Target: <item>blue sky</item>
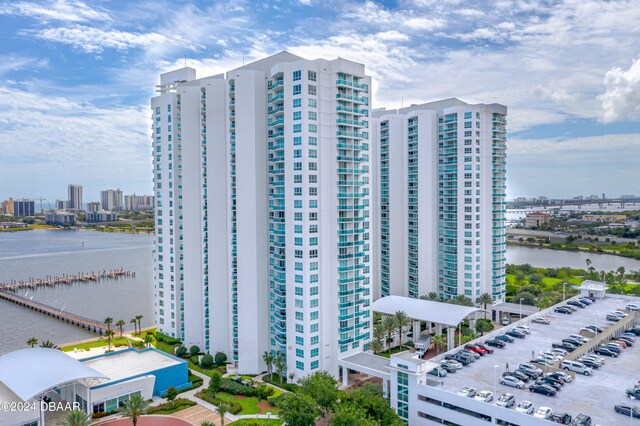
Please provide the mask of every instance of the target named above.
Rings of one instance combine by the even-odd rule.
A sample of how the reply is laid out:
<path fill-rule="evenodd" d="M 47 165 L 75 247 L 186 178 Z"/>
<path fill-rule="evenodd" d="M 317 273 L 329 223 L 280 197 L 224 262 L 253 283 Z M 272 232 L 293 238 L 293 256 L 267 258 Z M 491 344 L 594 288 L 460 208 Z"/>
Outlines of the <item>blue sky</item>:
<path fill-rule="evenodd" d="M 508 195 L 519 196 L 640 193 L 640 3 L 636 0 L 599 1 L 595 0 L 506 0 L 484 1 L 444 0 L 352 1 L 332 0 L 200 2 L 43 0 L 39 1 L 0 1 L 0 197 L 66 198 L 67 183 L 82 183 L 85 188 L 85 201 L 98 199 L 98 190 L 118 186 L 128 193 L 152 193 L 148 103 L 160 73 L 183 65 L 186 54 L 188 65 L 197 68 L 199 77 L 219 72 L 285 49 L 310 59 L 344 57 L 365 63 L 374 80 L 374 107 L 393 107 L 454 96 L 469 102 L 499 102 L 509 106 Z"/>

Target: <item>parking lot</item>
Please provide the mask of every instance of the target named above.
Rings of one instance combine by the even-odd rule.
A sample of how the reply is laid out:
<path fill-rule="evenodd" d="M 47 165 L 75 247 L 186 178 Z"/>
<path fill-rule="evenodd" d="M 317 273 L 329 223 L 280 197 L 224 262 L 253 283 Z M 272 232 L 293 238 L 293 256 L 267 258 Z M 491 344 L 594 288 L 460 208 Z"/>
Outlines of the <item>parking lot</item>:
<path fill-rule="evenodd" d="M 550 397 L 511 387 L 500 385 L 498 379 L 506 369 L 507 363 L 512 371 L 516 369 L 520 363 L 528 362 L 532 356 L 540 351 L 550 349 L 552 343 L 559 342 L 570 334 L 579 334 L 580 328 L 589 325 L 596 325 L 605 328 L 613 324 L 605 319 L 607 312 L 623 308 L 627 302 L 638 303 L 638 298 L 618 298 L 608 297 L 570 315 L 551 312 L 545 316 L 552 322 L 548 325 L 532 323 L 525 318 L 521 323 L 531 326 L 531 333 L 523 339 L 517 339 L 503 348 L 493 348 L 495 353 L 486 355 L 455 373 L 439 380 L 430 375 L 430 379 L 443 381 L 440 385 L 445 389 L 455 393 L 465 385 L 480 391 L 485 390 L 494 392 L 494 382 L 496 394 L 494 400 L 503 393 L 508 392 L 516 396 L 516 404 L 523 400 L 531 401 L 536 407 L 547 406 L 556 411 L 566 412 L 573 417 L 581 412 L 592 417 L 594 425 L 610 425 L 629 424 L 629 419 L 613 411 L 614 404 L 625 403 L 640 408 L 640 402 L 631 400 L 625 397 L 625 390 L 640 380 L 640 339 L 631 347 L 624 350 L 618 358 L 605 357 L 605 364 L 594 371 L 592 376 L 577 375 L 573 381 L 562 386 L 556 396 Z M 482 342 L 495 335 L 502 334 L 504 330 L 498 330 L 482 337 Z M 632 424 L 640 424 L 640 419 L 633 419 Z"/>

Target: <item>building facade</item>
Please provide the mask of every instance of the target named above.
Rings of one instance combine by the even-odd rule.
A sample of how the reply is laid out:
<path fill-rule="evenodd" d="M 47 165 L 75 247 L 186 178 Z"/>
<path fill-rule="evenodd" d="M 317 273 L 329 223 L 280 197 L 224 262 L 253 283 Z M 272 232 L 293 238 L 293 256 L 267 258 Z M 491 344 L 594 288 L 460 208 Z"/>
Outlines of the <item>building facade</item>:
<path fill-rule="evenodd" d="M 74 184 L 68 184 L 68 199 L 67 203 L 66 208 L 70 210 L 83 210 L 83 186 Z"/>
<path fill-rule="evenodd" d="M 13 215 L 17 217 L 26 217 L 35 215 L 35 204 L 34 200 L 28 199 L 18 199 L 13 201 Z"/>
<path fill-rule="evenodd" d="M 2 201 L 2 203 L 0 207 L 0 213 L 8 215 L 13 215 L 14 213 L 14 202 L 13 198 L 10 198 L 7 200 Z"/>
<path fill-rule="evenodd" d="M 545 212 L 534 212 L 526 215 L 525 222 L 525 227 L 530 228 L 539 227 L 550 222 L 550 214 Z"/>
<path fill-rule="evenodd" d="M 96 201 L 92 202 L 88 202 L 87 205 L 87 212 L 97 212 L 102 210 L 101 207 L 101 203 Z"/>
<path fill-rule="evenodd" d="M 49 210 L 45 215 L 45 220 L 48 224 L 57 225 L 75 225 L 77 217 L 74 213 L 65 211 Z"/>
<path fill-rule="evenodd" d="M 243 373 L 265 371 L 262 355 L 266 350 L 286 356 L 286 370 L 298 378 L 322 369 L 338 375 L 338 358 L 361 351 L 370 337 L 371 284 L 370 279 L 369 135 L 370 81 L 362 65 L 344 59 L 311 61 L 283 52 L 217 76 L 196 79 L 195 70 L 188 67 L 161 75 L 160 94 L 152 99 L 156 236 L 154 268 L 157 322 L 160 331 L 180 338 L 187 344 L 200 344 L 206 351 L 227 353 Z"/>
<path fill-rule="evenodd" d="M 395 295 L 418 297 L 433 291 L 446 300 L 463 294 L 473 300 L 483 293 L 490 293 L 495 300 L 502 301 L 505 293 L 506 243 L 506 107 L 498 104 L 468 104 L 457 99 L 448 99 L 391 111 L 375 110 L 374 133 L 376 149 L 375 173 L 377 182 L 376 205 L 379 232 L 376 285 L 380 296 Z"/>
<path fill-rule="evenodd" d="M 108 222 L 114 222 L 118 220 L 118 216 L 116 212 L 100 211 L 90 211 L 92 212 L 87 212 L 86 217 L 86 221 L 91 223 Z"/>
<path fill-rule="evenodd" d="M 122 210 L 124 206 L 123 199 L 123 193 L 120 189 L 112 190 L 114 189 L 109 189 L 100 192 L 100 203 L 103 209 L 107 211 L 115 211 Z"/>
<path fill-rule="evenodd" d="M 124 196 L 124 209 L 128 211 L 150 211 L 154 209 L 154 196 L 132 194 L 133 195 Z"/>

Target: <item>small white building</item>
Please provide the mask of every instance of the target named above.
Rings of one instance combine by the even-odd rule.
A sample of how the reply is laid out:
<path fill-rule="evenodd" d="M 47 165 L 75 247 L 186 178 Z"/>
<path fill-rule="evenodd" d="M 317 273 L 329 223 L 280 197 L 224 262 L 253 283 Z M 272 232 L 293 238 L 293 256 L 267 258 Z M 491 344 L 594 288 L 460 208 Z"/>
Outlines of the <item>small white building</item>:
<path fill-rule="evenodd" d="M 582 282 L 580 288 L 581 296 L 589 297 L 593 297 L 599 299 L 603 299 L 606 295 L 606 291 L 608 288 L 604 282 L 593 281 L 591 280 L 586 280 Z"/>

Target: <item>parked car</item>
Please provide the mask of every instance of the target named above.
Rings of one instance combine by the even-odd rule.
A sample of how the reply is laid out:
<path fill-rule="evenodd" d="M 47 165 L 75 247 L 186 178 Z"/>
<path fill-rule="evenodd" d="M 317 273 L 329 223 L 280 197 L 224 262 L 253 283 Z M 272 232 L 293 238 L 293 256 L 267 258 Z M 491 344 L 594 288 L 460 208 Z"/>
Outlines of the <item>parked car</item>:
<path fill-rule="evenodd" d="M 570 305 L 565 305 L 561 307 L 566 308 L 572 311 L 573 312 L 575 312 L 579 309 L 575 307 Z"/>
<path fill-rule="evenodd" d="M 562 358 L 566 356 L 568 352 L 566 350 L 559 348 L 553 348 L 549 350 L 548 351 L 557 355 L 558 356 L 562 357 Z"/>
<path fill-rule="evenodd" d="M 571 300 L 567 301 L 568 306 L 569 305 L 578 307 L 584 309 L 586 305 L 576 300 Z"/>
<path fill-rule="evenodd" d="M 462 364 L 458 363 L 454 364 L 454 363 L 447 360 L 444 360 L 444 364 L 442 361 L 440 364 L 441 368 L 445 370 L 448 373 L 455 373 L 459 370 L 458 365 L 461 369 L 463 367 Z"/>
<path fill-rule="evenodd" d="M 481 356 L 487 354 L 487 351 L 485 350 L 484 349 L 472 344 L 468 344 L 464 346 L 464 349 L 472 351 L 472 352 L 480 354 Z"/>
<path fill-rule="evenodd" d="M 618 357 L 618 353 L 613 351 L 608 348 L 604 346 L 599 346 L 593 351 L 597 354 L 615 358 Z"/>
<path fill-rule="evenodd" d="M 640 325 L 638 325 L 633 327 L 626 331 L 632 333 L 636 336 L 640 336 Z"/>
<path fill-rule="evenodd" d="M 548 373 L 544 376 L 549 377 L 553 377 L 559 380 L 561 380 L 565 383 L 569 383 L 572 379 L 570 375 L 566 373 L 561 371 L 556 371 L 558 372 Z"/>
<path fill-rule="evenodd" d="M 514 330 L 507 331 L 505 334 L 508 336 L 514 337 L 515 338 L 524 339 L 526 336 L 527 335 L 523 332 L 518 331 L 514 329 Z"/>
<path fill-rule="evenodd" d="M 603 329 L 600 327 L 592 325 L 584 327 L 580 330 L 586 330 L 590 331 L 594 333 L 599 333 L 603 332 Z"/>
<path fill-rule="evenodd" d="M 517 369 L 515 371 L 525 375 L 530 379 L 534 379 L 534 380 L 538 378 L 538 374 L 532 371 L 527 370 Z"/>
<path fill-rule="evenodd" d="M 595 303 L 594 301 L 589 299 L 585 297 L 579 297 L 577 300 L 588 305 L 594 304 Z"/>
<path fill-rule="evenodd" d="M 609 314 L 606 316 L 606 320 L 616 322 L 620 320 L 621 318 L 618 316 Z"/>
<path fill-rule="evenodd" d="M 526 401 L 522 401 L 517 405 L 516 410 L 518 412 L 531 415 L 534 411 L 534 406 L 532 402 L 524 400 Z"/>
<path fill-rule="evenodd" d="M 571 424 L 572 418 L 570 415 L 564 412 L 556 412 L 551 416 L 549 420 L 556 423 L 563 424 L 567 424 L 565 425 Z"/>
<path fill-rule="evenodd" d="M 607 343 L 602 345 L 602 346 L 606 347 L 606 348 L 615 352 L 619 355 L 621 354 L 622 350 L 621 346 L 611 343 Z"/>
<path fill-rule="evenodd" d="M 486 345 L 480 343 L 476 343 L 475 345 L 480 348 L 486 351 L 487 353 L 492 354 L 494 353 L 494 349 Z"/>
<path fill-rule="evenodd" d="M 601 365 L 605 363 L 605 358 L 604 358 L 601 356 L 592 353 L 590 354 L 586 354 L 582 356 L 582 358 L 589 359 L 598 363 Z"/>
<path fill-rule="evenodd" d="M 466 355 L 472 358 L 472 360 L 476 360 L 480 358 L 481 356 L 480 354 L 466 349 L 462 349 L 458 351 L 458 354 L 461 354 Z"/>
<path fill-rule="evenodd" d="M 499 348 L 503 348 L 507 345 L 506 344 L 505 342 L 498 339 L 490 339 L 486 341 L 485 342 L 485 343 L 487 346 Z"/>
<path fill-rule="evenodd" d="M 467 387 L 466 386 L 462 388 L 457 392 L 457 395 L 462 396 L 470 397 L 474 397 L 475 396 L 477 391 L 475 388 Z"/>
<path fill-rule="evenodd" d="M 568 370 L 588 376 L 594 372 L 591 368 L 580 362 L 569 360 L 563 360 L 560 366 L 563 370 Z"/>
<path fill-rule="evenodd" d="M 573 339 L 574 339 L 582 343 L 582 344 L 586 344 L 590 339 L 579 334 L 571 334 L 567 337 Z"/>
<path fill-rule="evenodd" d="M 548 396 L 555 396 L 557 392 L 558 391 L 554 388 L 548 385 L 540 384 L 534 384 L 529 387 L 530 392 L 542 394 Z"/>
<path fill-rule="evenodd" d="M 571 314 L 574 312 L 566 307 L 558 307 L 554 309 L 554 312 L 558 313 L 567 314 Z"/>
<path fill-rule="evenodd" d="M 633 342 L 635 342 L 637 336 L 632 332 L 623 332 L 620 336 L 620 337 L 624 337 L 631 340 Z"/>
<path fill-rule="evenodd" d="M 593 369 L 598 369 L 600 366 L 600 364 L 589 359 L 583 358 L 581 358 L 577 360 L 588 367 L 589 367 Z"/>
<path fill-rule="evenodd" d="M 614 315 L 620 317 L 621 319 L 627 316 L 628 314 L 621 311 L 615 310 L 610 312 L 609 315 Z"/>
<path fill-rule="evenodd" d="M 640 305 L 631 303 L 625 305 L 625 309 L 632 311 L 640 311 Z"/>
<path fill-rule="evenodd" d="M 502 377 L 512 376 L 519 380 L 520 380 L 526 383 L 530 380 L 530 377 L 522 372 L 517 370 L 513 371 L 509 371 L 502 373 Z"/>
<path fill-rule="evenodd" d="M 548 407 L 539 407 L 534 414 L 534 417 L 544 419 L 548 419 L 551 417 L 552 413 L 552 409 Z"/>
<path fill-rule="evenodd" d="M 515 405 L 515 397 L 513 394 L 509 393 L 505 393 L 499 397 L 496 403 L 496 405 L 501 406 L 508 408 L 509 408 Z"/>
<path fill-rule="evenodd" d="M 525 334 L 529 334 L 531 333 L 531 329 L 529 326 L 525 325 L 519 325 L 514 328 L 515 330 L 524 332 Z"/>
<path fill-rule="evenodd" d="M 511 337 L 505 334 L 503 334 L 495 337 L 495 339 L 497 339 L 506 343 L 510 343 L 514 342 L 514 338 Z"/>
<path fill-rule="evenodd" d="M 438 377 L 445 377 L 447 376 L 447 372 L 444 368 L 440 367 L 435 367 L 430 371 L 426 374 L 432 375 Z"/>
<path fill-rule="evenodd" d="M 562 385 L 558 382 L 551 380 L 549 380 L 545 378 L 546 379 L 540 379 L 536 381 L 536 384 L 541 385 L 546 385 L 556 390 L 557 391 L 561 389 Z"/>
<path fill-rule="evenodd" d="M 576 350 L 578 348 L 574 345 L 570 344 L 562 342 L 563 343 L 552 343 L 552 347 L 555 348 L 559 348 L 564 350 L 568 352 L 572 352 Z"/>
<path fill-rule="evenodd" d="M 530 364 L 525 363 L 521 363 L 518 368 L 521 370 L 526 370 L 534 372 L 539 376 L 543 374 L 543 372 L 541 369 Z"/>
<path fill-rule="evenodd" d="M 636 388 L 626 390 L 626 396 L 630 399 L 634 400 L 636 399 L 640 399 L 640 387 L 636 387 Z"/>
<path fill-rule="evenodd" d="M 525 382 L 519 379 L 514 376 L 508 375 L 510 376 L 504 376 L 499 378 L 499 383 L 503 385 L 508 386 L 514 387 L 518 389 L 521 389 L 525 387 Z"/>
<path fill-rule="evenodd" d="M 575 426 L 591 426 L 592 422 L 591 417 L 587 415 L 583 414 L 579 414 L 573 418 L 572 425 Z"/>
<path fill-rule="evenodd" d="M 493 399 L 493 393 L 485 390 L 485 391 L 478 392 L 474 397 L 474 399 L 483 402 L 491 402 Z"/>
<path fill-rule="evenodd" d="M 564 338 L 566 339 L 562 339 L 563 344 L 564 343 L 567 343 L 573 345 L 577 347 L 579 347 L 583 344 L 582 342 L 572 338 Z"/>
<path fill-rule="evenodd" d="M 614 406 L 614 410 L 618 413 L 622 414 L 628 417 L 639 418 L 640 418 L 640 410 L 634 407 L 632 407 L 628 405 L 623 404 L 619 404 Z"/>
<path fill-rule="evenodd" d="M 626 346 L 627 347 L 632 347 L 633 345 L 633 341 L 628 338 L 624 336 L 619 336 L 612 339 L 615 341 L 623 342 Z"/>
<path fill-rule="evenodd" d="M 552 382 L 557 384 L 560 386 L 564 385 L 565 383 L 564 379 L 553 375 L 543 375 L 541 379 L 544 381 L 548 382 Z"/>
<path fill-rule="evenodd" d="M 543 317 L 537 317 L 532 320 L 532 323 L 535 323 L 549 325 L 550 323 L 550 322 L 547 318 Z"/>

